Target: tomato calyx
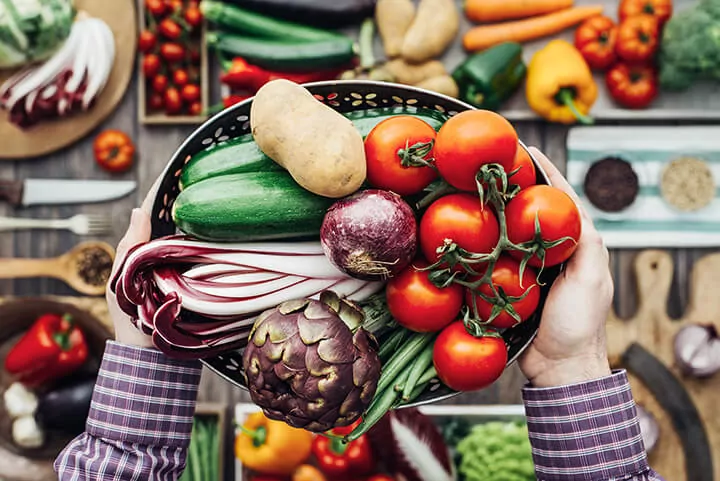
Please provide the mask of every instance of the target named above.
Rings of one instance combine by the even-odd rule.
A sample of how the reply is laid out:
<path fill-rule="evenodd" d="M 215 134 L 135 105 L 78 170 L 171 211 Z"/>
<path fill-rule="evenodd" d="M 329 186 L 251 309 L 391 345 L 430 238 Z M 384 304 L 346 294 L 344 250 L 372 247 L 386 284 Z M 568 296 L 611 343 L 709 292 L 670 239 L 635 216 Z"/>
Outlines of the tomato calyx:
<path fill-rule="evenodd" d="M 575 243 L 578 242 L 571 236 L 567 236 L 551 241 L 545 240 L 542 235 L 539 216 L 536 212 L 535 219 L 535 233 L 534 238 L 519 245 L 521 251 L 526 252 L 520 263 L 520 276 L 522 276 L 530 260 L 533 256 L 537 256 L 541 263 L 538 273 L 538 285 L 544 285 L 539 279 L 545 265 L 545 255 L 548 250 L 568 241 Z"/>
<path fill-rule="evenodd" d="M 425 159 L 431 151 L 432 152 L 434 145 L 434 140 L 430 140 L 429 142 L 419 142 L 410 146 L 407 141 L 405 147 L 398 150 L 397 154 L 401 161 L 401 165 L 404 167 L 429 167 L 435 170 L 437 170 L 434 164 L 434 159 Z"/>
<path fill-rule="evenodd" d="M 472 283 L 467 283 L 463 281 L 455 281 L 458 283 L 467 287 L 473 291 L 471 307 L 475 322 L 485 325 L 489 325 L 501 314 L 505 312 L 512 317 L 516 325 L 521 323 L 522 319 L 513 306 L 516 303 L 525 299 L 529 294 L 534 285 L 527 288 L 523 294 L 519 296 L 508 296 L 502 286 L 495 286 L 492 282 L 485 279 L 486 274 L 482 279 Z M 481 320 L 479 313 L 477 302 L 477 298 L 480 298 L 493 306 L 489 317 L 485 320 Z M 483 284 L 489 284 L 493 293 L 493 297 L 488 296 L 480 291 L 479 288 Z M 488 271 L 492 277 L 492 270 L 488 270 Z"/>
<path fill-rule="evenodd" d="M 489 337 L 502 338 L 502 335 L 497 330 L 487 326 L 487 323 L 481 321 L 471 315 L 469 309 L 465 308 L 463 312 L 462 322 L 467 332 L 474 337 L 478 338 Z"/>

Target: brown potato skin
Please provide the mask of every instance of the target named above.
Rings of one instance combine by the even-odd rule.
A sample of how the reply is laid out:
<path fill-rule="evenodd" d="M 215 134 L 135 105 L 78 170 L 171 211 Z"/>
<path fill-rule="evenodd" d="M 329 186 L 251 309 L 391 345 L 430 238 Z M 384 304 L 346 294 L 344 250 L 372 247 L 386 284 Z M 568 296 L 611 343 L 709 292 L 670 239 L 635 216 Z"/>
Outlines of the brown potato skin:
<path fill-rule="evenodd" d="M 412 0 L 378 0 L 376 5 L 375 14 L 376 23 L 380 37 L 381 37 L 387 58 L 394 58 L 400 55 L 404 40 L 406 34 L 413 22 L 415 15 L 415 6 Z"/>
<path fill-rule="evenodd" d="M 440 56 L 449 46 L 457 36 L 459 29 L 460 14 L 454 0 L 421 0 L 414 20 L 404 39 L 401 54 L 404 59 L 410 63 L 421 63 Z"/>

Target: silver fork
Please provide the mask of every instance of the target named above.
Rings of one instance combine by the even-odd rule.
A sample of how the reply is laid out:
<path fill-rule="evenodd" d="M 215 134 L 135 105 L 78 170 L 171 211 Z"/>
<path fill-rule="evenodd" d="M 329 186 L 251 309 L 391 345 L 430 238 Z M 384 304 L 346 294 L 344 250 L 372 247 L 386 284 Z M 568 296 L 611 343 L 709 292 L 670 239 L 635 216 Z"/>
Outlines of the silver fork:
<path fill-rule="evenodd" d="M 68 230 L 78 235 L 100 235 L 108 233 L 112 231 L 112 218 L 106 215 L 79 214 L 67 219 L 36 219 L 22 218 L 0 217 L 0 231 L 32 229 L 45 229 Z"/>

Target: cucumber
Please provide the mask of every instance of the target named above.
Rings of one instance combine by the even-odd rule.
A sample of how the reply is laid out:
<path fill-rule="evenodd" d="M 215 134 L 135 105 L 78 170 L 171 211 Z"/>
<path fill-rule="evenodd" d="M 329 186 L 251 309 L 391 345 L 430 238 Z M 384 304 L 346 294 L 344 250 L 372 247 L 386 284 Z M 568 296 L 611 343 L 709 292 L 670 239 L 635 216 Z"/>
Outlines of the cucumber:
<path fill-rule="evenodd" d="M 189 186 L 179 194 L 173 206 L 173 218 L 177 227 L 186 234 L 208 241 L 225 242 L 237 242 L 279 239 L 317 238 L 327 209 L 331 206 L 334 200 L 313 194 L 299 186 L 288 173 L 281 171 L 223 175 L 207 179 Z"/>
<path fill-rule="evenodd" d="M 209 178 L 224 175 L 251 172 L 276 171 L 283 169 L 263 153 L 254 142 L 251 134 L 247 134 L 227 142 L 209 148 L 193 156 L 183 169 L 179 180 L 180 190 L 184 189 L 191 185 Z M 342 114 L 350 119 L 361 134 L 364 139 L 376 125 L 387 118 L 399 115 L 412 115 L 426 122 L 438 131 L 449 117 L 435 110 L 417 108 L 412 106 L 398 106 L 349 112 Z"/>

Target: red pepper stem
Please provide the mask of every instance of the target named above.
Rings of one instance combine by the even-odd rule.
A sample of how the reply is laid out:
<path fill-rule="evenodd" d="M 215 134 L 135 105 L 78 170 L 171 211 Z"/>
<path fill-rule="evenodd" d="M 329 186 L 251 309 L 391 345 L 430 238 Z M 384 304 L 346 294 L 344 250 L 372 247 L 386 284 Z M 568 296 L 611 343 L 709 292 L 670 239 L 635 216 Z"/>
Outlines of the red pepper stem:
<path fill-rule="evenodd" d="M 562 104 L 568 107 L 579 122 L 586 125 L 593 124 L 594 120 L 590 117 L 580 112 L 577 107 L 575 103 L 575 95 L 572 89 L 568 88 L 561 88 L 557 95 L 557 100 Z"/>
<path fill-rule="evenodd" d="M 68 351 L 71 349 L 70 340 L 70 336 L 72 333 L 74 326 L 73 317 L 69 314 L 65 314 L 62 318 L 59 328 L 58 332 L 53 333 L 52 337 L 61 349 L 63 351 Z"/>

